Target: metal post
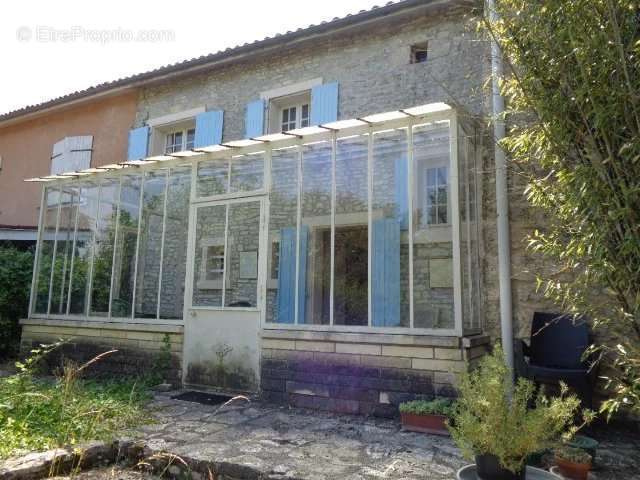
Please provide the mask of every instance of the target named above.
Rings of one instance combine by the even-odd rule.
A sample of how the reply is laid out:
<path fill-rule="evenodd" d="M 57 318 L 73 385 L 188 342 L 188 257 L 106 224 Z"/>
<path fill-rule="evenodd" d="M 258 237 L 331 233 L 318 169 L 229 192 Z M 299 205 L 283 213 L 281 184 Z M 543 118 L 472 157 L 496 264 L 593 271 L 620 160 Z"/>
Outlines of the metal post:
<path fill-rule="evenodd" d="M 500 47 L 496 41 L 492 39 L 491 46 L 492 90 L 492 98 L 494 129 L 495 153 L 496 188 L 497 228 L 500 315 L 502 345 L 506 364 L 513 371 L 514 365 L 512 303 L 510 251 L 509 211 L 506 155 L 499 143 L 505 136 L 504 109 L 504 99 L 501 94 L 499 82 L 503 75 L 502 53 Z M 495 0 L 487 0 L 487 8 L 490 22 L 494 23 L 499 19 L 495 8 Z"/>

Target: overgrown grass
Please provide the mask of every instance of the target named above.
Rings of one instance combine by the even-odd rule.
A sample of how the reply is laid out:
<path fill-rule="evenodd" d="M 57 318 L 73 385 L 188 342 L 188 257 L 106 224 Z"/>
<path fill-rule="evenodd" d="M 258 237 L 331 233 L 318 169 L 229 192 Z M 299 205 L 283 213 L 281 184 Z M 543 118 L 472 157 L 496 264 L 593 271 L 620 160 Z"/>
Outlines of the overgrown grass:
<path fill-rule="evenodd" d="M 54 378 L 37 377 L 35 373 L 40 359 L 58 345 L 34 351 L 33 355 L 23 363 L 17 363 L 18 374 L 0 379 L 0 459 L 21 454 L 28 451 L 49 449 L 65 445 L 76 445 L 87 440 L 109 440 L 114 438 L 118 432 L 147 422 L 149 417 L 144 408 L 146 401 L 150 398 L 146 382 L 141 380 L 125 379 L 106 381 L 86 380 L 81 378 L 86 367 L 95 361 L 99 361 L 99 357 L 80 367 L 67 362 L 62 373 Z"/>

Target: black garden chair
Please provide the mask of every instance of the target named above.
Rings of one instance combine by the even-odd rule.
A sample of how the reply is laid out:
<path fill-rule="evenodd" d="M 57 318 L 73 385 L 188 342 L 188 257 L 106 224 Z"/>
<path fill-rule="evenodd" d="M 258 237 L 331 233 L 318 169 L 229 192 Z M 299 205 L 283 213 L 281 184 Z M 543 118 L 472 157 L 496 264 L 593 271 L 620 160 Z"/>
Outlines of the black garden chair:
<path fill-rule="evenodd" d="M 528 345 L 522 340 L 516 342 L 515 348 L 516 358 L 516 373 L 520 376 L 530 379 L 537 384 L 563 382 L 573 389 L 580 398 L 584 406 L 591 408 L 593 404 L 593 382 L 595 373 L 583 356 L 590 343 L 589 328 L 584 317 L 576 317 L 560 314 L 535 312 L 532 323 L 530 341 Z"/>

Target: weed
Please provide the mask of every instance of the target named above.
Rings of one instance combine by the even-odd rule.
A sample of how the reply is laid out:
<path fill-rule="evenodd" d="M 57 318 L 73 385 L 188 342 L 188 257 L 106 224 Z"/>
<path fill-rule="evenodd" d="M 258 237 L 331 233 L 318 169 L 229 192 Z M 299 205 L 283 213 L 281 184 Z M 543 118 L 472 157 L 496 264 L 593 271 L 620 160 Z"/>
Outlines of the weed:
<path fill-rule="evenodd" d="M 114 351 L 106 352 L 80 366 L 69 361 L 65 362 L 62 372 L 56 378 L 38 377 L 35 374 L 42 359 L 49 353 L 60 346 L 61 342 L 32 351 L 31 356 L 23 362 L 16 362 L 18 373 L 0 380 L 0 459 L 32 450 L 42 450 L 67 445 L 75 445 L 90 440 L 110 440 L 121 430 L 143 424 L 148 418 L 143 406 L 149 398 L 146 383 L 132 379 L 122 379 L 103 381 L 82 379 L 82 374 L 88 366 Z"/>

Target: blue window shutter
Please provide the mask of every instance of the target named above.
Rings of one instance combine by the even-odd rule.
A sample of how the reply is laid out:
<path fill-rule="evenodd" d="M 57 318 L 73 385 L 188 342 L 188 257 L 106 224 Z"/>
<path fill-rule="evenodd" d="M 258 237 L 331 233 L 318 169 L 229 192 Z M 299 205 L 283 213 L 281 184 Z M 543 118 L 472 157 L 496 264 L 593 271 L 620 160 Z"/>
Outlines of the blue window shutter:
<path fill-rule="evenodd" d="M 147 157 L 147 153 L 149 132 L 149 126 L 143 126 L 129 131 L 129 139 L 127 160 L 138 160 Z"/>
<path fill-rule="evenodd" d="M 295 258 L 296 250 L 295 246 L 296 238 L 296 227 L 288 227 L 282 229 L 280 234 L 278 280 L 278 290 L 277 295 L 278 315 L 277 319 L 278 323 L 294 323 L 295 318 L 294 314 L 295 308 L 295 275 L 296 263 Z"/>
<path fill-rule="evenodd" d="M 194 146 L 196 148 L 220 144 L 222 141 L 223 119 L 223 111 L 206 111 L 197 115 L 195 119 L 196 129 L 195 133 Z"/>
<path fill-rule="evenodd" d="M 301 324 L 305 323 L 306 307 L 306 289 L 307 267 L 307 256 L 309 232 L 309 227 L 306 225 L 301 225 L 300 229 L 299 246 L 299 261 L 298 284 L 298 323 Z"/>
<path fill-rule="evenodd" d="M 382 218 L 374 221 L 372 226 L 373 230 L 372 275 L 372 325 L 380 327 L 400 326 L 400 226 L 395 218 Z"/>
<path fill-rule="evenodd" d="M 407 230 L 408 228 L 409 215 L 408 208 L 408 168 L 406 155 L 395 160 L 395 191 L 396 213 L 396 218 L 400 225 L 402 230 Z"/>
<path fill-rule="evenodd" d="M 331 83 L 314 86 L 311 92 L 311 125 L 318 125 L 335 121 L 338 119 L 338 82 Z"/>
<path fill-rule="evenodd" d="M 251 138 L 263 135 L 264 131 L 264 117 L 265 101 L 261 99 L 250 102 L 246 107 L 245 128 L 246 131 L 245 138 Z"/>

